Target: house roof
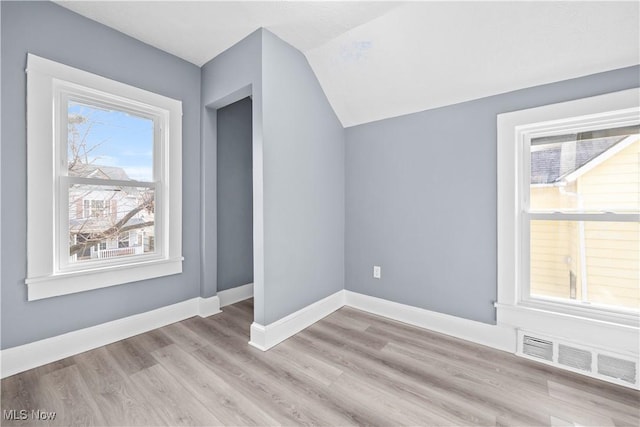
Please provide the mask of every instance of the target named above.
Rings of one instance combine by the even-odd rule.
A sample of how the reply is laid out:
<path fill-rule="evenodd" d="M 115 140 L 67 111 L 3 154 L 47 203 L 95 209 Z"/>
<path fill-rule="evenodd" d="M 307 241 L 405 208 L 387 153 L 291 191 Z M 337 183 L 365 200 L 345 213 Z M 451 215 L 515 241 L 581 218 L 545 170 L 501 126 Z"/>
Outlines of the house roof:
<path fill-rule="evenodd" d="M 123 168 L 117 167 L 92 164 L 78 163 L 69 172 L 69 176 L 84 177 L 99 178 L 117 180 L 131 180 Z"/>
<path fill-rule="evenodd" d="M 531 159 L 531 184 L 553 184 L 565 181 L 572 181 L 601 162 L 609 158 L 639 139 L 636 134 L 629 136 L 613 136 L 575 141 L 575 157 L 572 152 L 570 161 L 563 164 L 562 154 L 563 142 L 554 142 L 532 146 Z"/>

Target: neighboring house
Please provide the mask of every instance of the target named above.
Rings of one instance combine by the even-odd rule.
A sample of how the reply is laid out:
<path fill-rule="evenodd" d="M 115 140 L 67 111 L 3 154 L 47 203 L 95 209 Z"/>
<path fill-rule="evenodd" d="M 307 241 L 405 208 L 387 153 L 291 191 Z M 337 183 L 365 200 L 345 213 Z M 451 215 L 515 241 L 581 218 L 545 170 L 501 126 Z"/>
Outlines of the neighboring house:
<path fill-rule="evenodd" d="M 636 309 L 640 308 L 640 293 L 637 286 L 640 276 L 640 228 L 637 222 L 561 221 L 533 221 L 531 228 L 531 294 L 580 300 L 609 305 L 619 305 Z M 563 209 L 590 212 L 637 210 L 640 203 L 640 136 L 636 133 L 629 136 L 616 136 L 590 139 L 566 145 L 546 143 L 547 148 L 531 152 L 531 205 L 533 209 Z M 615 235 L 604 235 L 603 230 L 615 230 Z M 567 153 L 567 145 L 572 152 Z"/>
<path fill-rule="evenodd" d="M 108 258 L 152 252 L 154 248 L 154 215 L 152 207 L 153 194 L 144 189 L 119 185 L 110 186 L 74 185 L 69 189 L 69 233 L 71 249 L 71 262 L 79 260 Z M 73 176 L 122 181 L 131 181 L 123 168 L 90 164 L 77 164 L 70 168 L 69 174 Z M 124 218 L 135 210 L 139 210 L 128 218 Z"/>

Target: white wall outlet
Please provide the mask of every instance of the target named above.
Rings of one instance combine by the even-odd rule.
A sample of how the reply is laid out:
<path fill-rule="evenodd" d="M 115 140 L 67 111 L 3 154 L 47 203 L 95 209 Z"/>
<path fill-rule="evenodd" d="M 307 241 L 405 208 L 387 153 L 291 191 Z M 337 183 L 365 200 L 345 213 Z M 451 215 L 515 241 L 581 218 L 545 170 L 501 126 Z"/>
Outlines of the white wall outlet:
<path fill-rule="evenodd" d="M 374 266 L 373 269 L 373 277 L 377 279 L 380 279 L 381 277 L 381 267 L 379 266 Z"/>

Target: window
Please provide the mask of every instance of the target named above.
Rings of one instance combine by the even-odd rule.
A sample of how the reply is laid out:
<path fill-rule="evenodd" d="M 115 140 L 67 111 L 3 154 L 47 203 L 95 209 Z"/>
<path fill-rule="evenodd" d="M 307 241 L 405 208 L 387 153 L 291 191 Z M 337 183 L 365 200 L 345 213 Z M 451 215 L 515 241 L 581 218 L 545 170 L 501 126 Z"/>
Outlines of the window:
<path fill-rule="evenodd" d="M 32 300 L 162 276 L 181 272 L 181 102 L 174 100 L 29 54 L 27 67 L 28 187 L 28 298 Z"/>
<path fill-rule="evenodd" d="M 81 218 L 108 218 L 111 214 L 111 200 L 83 199 L 83 211 L 76 211 L 76 219 Z M 77 194 L 70 195 L 70 205 L 77 201 L 82 201 L 81 197 L 82 191 Z"/>
<path fill-rule="evenodd" d="M 640 153 L 639 125 L 625 125 L 626 119 L 633 119 L 633 115 L 622 114 L 620 123 L 597 124 L 598 120 L 590 118 L 571 132 L 557 131 L 545 136 L 535 137 L 525 131 L 524 155 L 529 158 L 525 165 L 523 188 L 529 188 L 528 195 L 523 201 L 522 212 L 523 216 L 522 241 L 529 240 L 529 253 L 522 268 L 528 270 L 528 280 L 523 280 L 523 286 L 529 285 L 528 292 L 524 292 L 523 299 L 554 302 L 619 311 L 638 311 L 640 307 L 640 230 L 638 220 L 640 209 L 640 171 L 638 157 Z"/>
<path fill-rule="evenodd" d="M 631 90 L 586 99 L 505 114 L 498 117 L 498 244 L 498 310 L 513 307 L 529 308 L 627 325 L 637 326 L 640 303 L 640 114 L 638 90 Z"/>

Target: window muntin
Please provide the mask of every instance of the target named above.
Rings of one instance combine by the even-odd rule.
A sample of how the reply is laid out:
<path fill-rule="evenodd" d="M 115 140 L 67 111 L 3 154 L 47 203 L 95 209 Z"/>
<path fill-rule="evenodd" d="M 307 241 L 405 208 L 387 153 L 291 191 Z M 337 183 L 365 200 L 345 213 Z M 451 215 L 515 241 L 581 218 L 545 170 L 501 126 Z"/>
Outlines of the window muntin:
<path fill-rule="evenodd" d="M 613 312 L 640 312 L 640 183 L 640 139 L 637 113 L 611 112 L 606 117 L 578 117 L 571 120 L 563 128 L 556 130 L 549 124 L 536 124 L 531 131 L 522 130 L 522 182 L 521 219 L 522 265 L 520 293 L 522 303 L 568 305 Z"/>

